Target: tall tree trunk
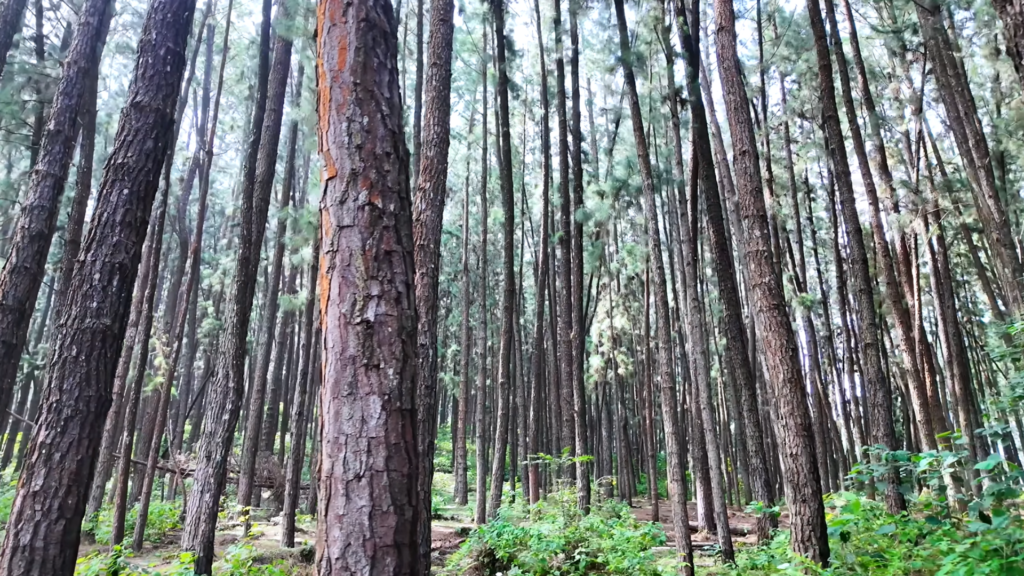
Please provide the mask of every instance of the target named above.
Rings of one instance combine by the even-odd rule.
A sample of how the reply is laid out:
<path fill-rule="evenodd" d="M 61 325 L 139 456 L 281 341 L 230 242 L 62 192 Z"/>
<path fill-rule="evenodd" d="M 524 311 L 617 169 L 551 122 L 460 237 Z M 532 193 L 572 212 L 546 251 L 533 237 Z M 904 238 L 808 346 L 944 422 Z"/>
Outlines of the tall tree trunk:
<path fill-rule="evenodd" d="M 572 277 L 571 270 L 572 208 L 569 184 L 570 173 L 569 154 L 569 128 L 566 103 L 564 49 L 561 16 L 561 0 L 552 0 L 556 71 L 556 111 L 559 145 L 559 175 L 558 188 L 559 204 L 557 245 L 559 258 L 556 268 L 555 284 L 561 288 L 557 291 L 558 309 L 557 320 L 562 423 L 560 452 L 566 447 L 570 448 L 570 454 L 575 454 L 574 385 L 573 357 L 575 349 L 572 342 Z"/>
<path fill-rule="evenodd" d="M 57 87 L 38 149 L 38 158 L 33 163 L 26 196 L 19 214 L 11 250 L 0 274 L 0 324 L 5 328 L 0 333 L 0 410 L 6 409 L 10 404 L 21 358 L 40 286 L 46 273 L 46 260 L 56 226 L 61 200 L 77 141 L 80 125 L 77 121 L 91 83 L 90 79 L 99 65 L 99 57 L 107 32 L 108 12 L 113 10 L 111 0 L 88 0 L 80 13 L 70 52 L 63 65 L 63 73 Z M 62 317 L 63 306 L 58 306 L 58 317 Z"/>
<path fill-rule="evenodd" d="M 264 424 L 264 407 L 268 404 L 266 392 L 278 315 L 279 296 L 284 266 L 285 242 L 294 177 L 295 147 L 292 139 L 288 149 L 280 200 L 267 298 L 264 311 L 263 342 L 256 360 L 255 379 L 252 386 L 242 449 L 242 455 L 238 487 L 238 504 L 243 510 L 243 514 L 248 518 L 247 509 L 252 503 L 257 455 L 260 449 Z M 274 57 L 269 84 L 268 93 L 279 96 L 280 101 L 268 101 L 268 108 L 278 107 L 278 116 L 273 120 L 278 123 L 277 134 L 272 139 L 279 138 L 281 115 L 280 111 L 288 81 L 292 44 L 290 35 L 277 33 L 275 37 Z M 278 29 L 288 25 L 288 16 L 285 10 L 279 10 L 276 17 Z M 273 172 L 276 165 L 276 150 L 274 150 L 274 163 L 269 167 L 271 171 L 269 186 L 273 183 Z M 279 349 L 288 345 L 285 341 L 278 339 L 277 344 Z M 249 519 L 244 522 L 243 533 L 248 533 Z M 254 260 L 258 260 L 258 248 L 256 248 Z M 297 80 L 301 93 L 301 77 Z"/>
<path fill-rule="evenodd" d="M 672 338 L 670 334 L 668 300 L 655 197 L 655 185 L 634 72 L 623 0 L 614 1 L 623 71 L 643 188 L 643 203 L 647 224 L 647 238 L 652 268 L 652 285 L 657 321 L 657 340 L 661 358 L 659 369 L 667 461 L 669 497 L 671 502 L 676 545 L 684 563 L 683 572 L 688 576 L 693 574 L 693 552 L 690 540 L 686 492 L 685 466 L 682 445 L 686 443 L 684 431 L 680 428 L 674 364 L 672 360 Z"/>
<path fill-rule="evenodd" d="M 489 174 L 488 151 L 487 108 L 488 104 L 487 89 L 488 80 L 487 71 L 487 59 L 485 53 L 481 58 L 480 66 L 482 93 L 481 186 L 480 199 L 481 229 L 480 252 L 480 323 L 479 341 L 480 355 L 477 378 L 475 415 L 476 459 L 476 495 L 474 519 L 476 524 L 480 525 L 486 522 L 487 497 L 486 492 L 487 467 L 486 432 L 486 403 L 488 356 L 488 303 L 487 296 L 488 274 L 488 222 L 489 218 L 488 195 L 488 178 Z M 484 26 L 483 45 L 489 46 L 487 26 Z"/>
<path fill-rule="evenodd" d="M 153 0 L 143 26 L 135 72 L 119 125 L 113 150 L 105 168 L 96 210 L 73 281 L 76 287 L 58 321 L 55 347 L 68 353 L 52 357 L 45 399 L 20 487 L 12 507 L 6 540 L 0 557 L 0 572 L 11 575 L 71 575 L 75 568 L 82 519 L 110 398 L 114 372 L 126 328 L 132 283 L 139 264 L 148 216 L 159 184 L 160 168 L 172 143 L 174 112 L 186 61 L 185 50 L 195 6 L 194 0 Z"/>
<path fill-rule="evenodd" d="M 791 511 L 791 545 L 794 551 L 817 563 L 828 564 L 829 544 L 812 437 L 813 431 L 800 366 L 796 341 L 790 322 L 781 281 L 773 262 L 768 218 L 761 185 L 757 146 L 746 90 L 737 55 L 735 13 L 731 2 L 715 0 L 715 14 L 718 27 L 716 45 L 730 131 L 733 136 L 733 151 L 739 207 L 743 227 L 744 257 L 748 277 L 761 280 L 752 283 L 753 314 L 764 351 L 762 357 L 769 380 L 776 424 L 775 428 L 784 467 L 787 500 Z"/>
<path fill-rule="evenodd" d="M 877 320 L 867 254 L 857 211 L 845 143 L 837 107 L 833 71 L 826 33 L 818 0 L 808 0 L 807 5 L 816 49 L 819 77 L 822 90 L 822 115 L 828 148 L 835 170 L 835 177 L 851 260 L 850 277 L 860 332 L 863 370 L 862 376 L 870 412 L 872 442 L 891 450 L 896 448 L 890 387 L 882 368 L 879 350 Z M 894 514 L 906 509 L 906 503 L 900 489 L 899 471 L 891 467 L 885 476 L 888 487 L 886 491 L 886 507 Z"/>
<path fill-rule="evenodd" d="M 429 576 L 430 566 L 432 489 L 436 438 L 438 371 L 438 287 L 440 271 L 440 252 L 443 216 L 446 199 L 450 137 L 451 93 L 451 69 L 454 23 L 454 0 L 431 0 L 429 44 L 422 140 L 414 139 L 414 161 L 419 161 L 416 178 L 417 186 L 413 206 L 413 234 L 416 277 L 417 341 L 417 445 L 420 456 L 417 477 L 419 493 L 418 523 L 420 567 L 424 576 Z M 422 75 L 421 67 L 418 63 L 417 86 Z M 421 130 L 417 118 L 416 134 Z"/>
<path fill-rule="evenodd" d="M 529 503 L 536 504 L 540 498 L 540 472 L 536 457 L 541 451 L 540 436 L 543 407 L 545 372 L 544 320 L 546 299 L 544 295 L 549 273 L 549 239 L 551 160 L 550 131 L 550 115 L 548 93 L 548 81 L 544 45 L 544 37 L 539 0 L 534 0 L 533 4 L 540 63 L 540 82 L 541 126 L 540 130 L 542 171 L 541 180 L 541 227 L 537 250 L 536 286 L 537 294 L 535 311 L 533 356 L 531 369 L 533 389 L 528 408 L 527 453 L 530 463 L 528 467 Z"/>
<path fill-rule="evenodd" d="M 508 443 L 512 377 L 512 361 L 516 298 L 516 286 L 514 254 L 515 222 L 508 85 L 509 81 L 506 65 L 506 40 L 504 0 L 491 0 L 491 12 L 494 19 L 494 34 L 496 49 L 498 112 L 498 129 L 500 146 L 500 173 L 503 219 L 503 289 L 501 309 L 501 324 L 497 386 L 497 415 L 491 477 L 490 515 L 492 519 L 500 506 Z"/>
<path fill-rule="evenodd" d="M 257 139 L 259 143 L 257 159 L 253 166 L 253 179 L 248 178 L 248 158 L 243 175 L 238 247 L 232 301 L 220 346 L 214 378 L 205 405 L 207 426 L 203 429 L 198 449 L 192 496 L 186 507 L 181 549 L 196 553 L 195 569 L 197 574 L 209 574 L 212 566 L 214 535 L 220 498 L 227 480 L 227 464 L 242 401 L 246 344 L 255 289 L 259 254 L 265 232 L 270 196 L 274 179 L 291 51 L 291 40 L 282 34 L 277 37 L 274 48 L 274 83 L 268 83 L 265 104 L 265 118 L 254 119 L 253 126 L 259 125 L 262 135 Z"/>
<path fill-rule="evenodd" d="M 575 472 L 579 507 L 586 512 L 591 504 L 589 462 L 584 457 L 590 448 L 588 444 L 586 390 L 584 384 L 584 370 L 586 347 L 586 337 L 584 307 L 584 280 L 583 221 L 577 216 L 583 208 L 583 179 L 580 88 L 579 75 L 579 48 L 578 15 L 580 8 L 580 0 L 569 0 L 570 48 L 570 73 L 571 95 L 572 180 L 573 184 L 571 211 L 572 220 L 571 251 L 571 298 L 572 309 L 571 318 L 572 361 L 572 382 L 575 454 L 577 458 Z M 592 150 L 592 154 L 597 155 L 597 150 Z"/>
<path fill-rule="evenodd" d="M 305 456 L 305 442 L 307 423 L 307 403 L 312 403 L 311 388 L 311 372 L 316 370 L 312 363 L 318 347 L 314 346 L 314 310 L 316 303 L 317 277 L 320 261 L 320 238 L 318 233 L 314 238 L 313 257 L 309 266 L 306 287 L 308 293 L 303 313 L 301 347 L 302 352 L 299 357 L 299 371 L 292 403 L 291 432 L 291 443 L 286 465 L 285 478 L 285 490 L 282 515 L 281 546 L 292 549 L 295 545 L 295 518 L 299 502 L 302 467 Z"/>
<path fill-rule="evenodd" d="M 321 229 L 323 267 L 321 305 L 324 382 L 321 396 L 320 481 L 324 489 L 318 505 L 317 565 L 320 576 L 360 573 L 403 576 L 420 573 L 417 549 L 417 451 L 415 433 L 416 314 L 415 310 L 412 213 L 397 67 L 397 42 L 391 4 L 385 0 L 320 0 L 317 33 L 320 99 L 319 138 L 325 166 Z M 370 420 L 359 414 L 379 414 Z M 377 361 L 366 364 L 367 353 Z"/>
<path fill-rule="evenodd" d="M 692 126 L 698 154 L 698 175 L 706 195 L 707 219 L 715 258 L 720 297 L 723 301 L 727 364 L 740 393 L 743 427 L 748 458 L 752 497 L 767 505 L 775 500 L 768 480 L 767 459 L 764 448 L 753 367 L 747 354 L 747 343 L 731 248 L 727 237 L 722 203 L 718 191 L 707 118 L 701 99 L 699 74 L 703 66 L 700 59 L 699 22 L 687 24 L 686 7 L 681 0 L 676 1 L 677 29 L 687 62 L 687 83 Z M 759 541 L 765 541 L 775 524 L 774 517 L 765 513 L 758 520 L 756 528 Z M 677 145 L 678 181 L 682 179 L 682 155 L 678 132 L 678 121 L 674 121 L 673 137 Z M 718 166 L 719 171 L 729 174 L 728 163 Z M 695 6 L 691 12 L 696 19 L 699 9 Z M 681 241 L 684 245 L 689 241 L 685 232 Z M 664 41 L 667 51 L 670 44 L 667 36 Z M 726 158 L 723 148 L 721 159 Z"/>
<path fill-rule="evenodd" d="M 461 276 L 461 312 L 460 377 L 457 401 L 457 412 L 456 421 L 453 427 L 453 461 L 454 483 L 453 495 L 456 505 L 465 506 L 468 501 L 468 466 L 467 433 L 469 422 L 470 379 L 469 375 L 472 340 L 469 318 L 471 306 L 470 252 L 469 245 L 470 234 L 469 221 L 470 199 L 470 154 L 467 154 L 465 183 L 464 188 Z M 472 136 L 476 110 L 474 105 L 471 109 L 467 137 Z"/>

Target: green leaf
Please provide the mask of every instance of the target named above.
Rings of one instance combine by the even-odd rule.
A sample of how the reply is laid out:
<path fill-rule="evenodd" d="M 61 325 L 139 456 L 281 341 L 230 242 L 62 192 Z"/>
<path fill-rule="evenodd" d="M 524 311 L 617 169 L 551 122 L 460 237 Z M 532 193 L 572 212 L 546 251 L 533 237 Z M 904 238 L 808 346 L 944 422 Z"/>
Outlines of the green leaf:
<path fill-rule="evenodd" d="M 897 528 L 895 524 L 886 524 L 877 529 L 875 533 L 879 535 L 891 534 L 891 533 L 895 532 Z"/>

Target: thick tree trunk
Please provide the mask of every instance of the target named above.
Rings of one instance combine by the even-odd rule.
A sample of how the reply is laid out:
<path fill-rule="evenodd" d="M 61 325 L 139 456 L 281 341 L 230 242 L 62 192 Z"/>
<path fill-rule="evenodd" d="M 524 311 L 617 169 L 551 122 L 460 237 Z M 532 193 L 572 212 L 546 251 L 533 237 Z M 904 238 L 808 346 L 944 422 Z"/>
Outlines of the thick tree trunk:
<path fill-rule="evenodd" d="M 770 384 L 778 437 L 792 519 L 791 544 L 794 551 L 817 563 L 828 564 L 829 544 L 812 438 L 813 434 L 796 342 L 786 306 L 782 284 L 773 262 L 769 226 L 761 184 L 757 147 L 749 105 L 737 54 L 734 10 L 731 2 L 716 0 L 715 11 L 717 26 L 716 43 L 730 131 L 733 136 L 733 148 L 740 213 L 743 225 L 744 259 L 748 277 L 760 280 L 752 283 L 753 313 L 764 351 L 763 358 Z"/>
<path fill-rule="evenodd" d="M 111 393 L 114 371 L 127 323 L 131 287 L 140 261 L 147 220 L 159 184 L 160 168 L 172 143 L 174 113 L 186 60 L 185 49 L 194 14 L 195 0 L 154 0 L 147 13 L 139 46 L 137 64 L 110 158 L 107 162 L 94 217 L 73 281 L 76 288 L 58 322 L 55 347 L 66 352 L 52 358 L 43 408 L 13 508 L 0 561 L 0 572 L 10 575 L 70 575 L 74 572 L 82 520 Z"/>
<path fill-rule="evenodd" d="M 38 148 L 38 157 L 33 163 L 26 196 L 19 214 L 11 250 L 0 274 L 0 323 L 4 328 L 0 333 L 0 411 L 9 406 L 38 293 L 45 274 L 46 259 L 56 227 L 59 210 L 80 127 L 78 118 L 99 61 L 99 54 L 105 40 L 112 0 L 88 0 L 81 11 L 70 51 L 63 65 L 63 70 Z M 19 0 L 13 0 L 4 5 L 3 11 Z M 58 306 L 58 317 L 62 317 L 63 306 Z M 15 29 L 21 27 L 19 15 Z"/>
<path fill-rule="evenodd" d="M 412 213 L 397 67 L 397 42 L 391 4 L 385 0 L 321 0 L 317 27 L 319 95 L 319 143 L 325 166 L 321 227 L 323 268 L 321 272 L 321 310 L 324 382 L 321 397 L 320 481 L 324 491 L 318 505 L 317 565 L 320 576 L 348 574 L 410 575 L 420 573 L 417 530 L 417 451 L 415 433 L 416 314 L 415 310 Z"/>

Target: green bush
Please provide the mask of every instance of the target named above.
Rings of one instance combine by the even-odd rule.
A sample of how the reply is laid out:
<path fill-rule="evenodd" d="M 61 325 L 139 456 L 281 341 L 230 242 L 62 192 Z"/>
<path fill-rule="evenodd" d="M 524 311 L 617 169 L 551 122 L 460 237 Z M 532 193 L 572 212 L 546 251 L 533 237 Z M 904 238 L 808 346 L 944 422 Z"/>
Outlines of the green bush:
<path fill-rule="evenodd" d="M 214 571 L 217 576 L 288 576 L 292 573 L 288 568 L 288 563 L 283 560 L 274 560 L 269 563 L 261 563 L 259 554 L 254 547 L 248 544 L 238 544 L 231 547 L 226 551 L 223 559 Z"/>
<path fill-rule="evenodd" d="M 443 573 L 452 576 L 463 574 L 472 569 L 481 570 L 483 574 L 528 575 L 556 575 L 569 576 L 589 574 L 641 576 L 655 576 L 660 574 L 652 549 L 665 543 L 667 538 L 658 524 L 637 521 L 627 507 L 616 501 L 603 501 L 594 505 L 589 515 L 583 516 L 576 509 L 576 494 L 571 488 L 557 492 L 536 505 L 516 504 L 505 505 L 499 511 L 498 518 L 476 529 L 449 561 Z"/>
<path fill-rule="evenodd" d="M 887 513 L 883 504 L 853 493 L 844 492 L 827 497 L 826 505 L 831 554 L 831 562 L 828 568 L 812 566 L 789 550 L 789 531 L 780 531 L 767 545 L 740 551 L 735 567 L 718 567 L 713 574 L 737 576 L 818 574 L 824 576 L 870 575 L 875 576 L 1024 576 L 1024 525 L 1019 512 L 996 505 L 987 512 L 980 511 L 976 519 L 937 514 L 937 509 L 927 497 L 915 502 L 910 512 L 896 516 Z"/>
<path fill-rule="evenodd" d="M 179 499 L 174 501 L 155 501 L 150 504 L 146 525 L 145 541 L 152 543 L 161 543 L 170 532 L 181 528 L 182 503 Z M 105 505 L 95 517 L 87 520 L 83 527 L 84 531 L 92 534 L 97 543 L 105 545 L 111 544 L 110 540 L 113 520 L 113 510 Z M 125 532 L 126 538 L 131 538 L 134 532 L 138 514 L 138 507 L 134 506 L 126 515 Z"/>

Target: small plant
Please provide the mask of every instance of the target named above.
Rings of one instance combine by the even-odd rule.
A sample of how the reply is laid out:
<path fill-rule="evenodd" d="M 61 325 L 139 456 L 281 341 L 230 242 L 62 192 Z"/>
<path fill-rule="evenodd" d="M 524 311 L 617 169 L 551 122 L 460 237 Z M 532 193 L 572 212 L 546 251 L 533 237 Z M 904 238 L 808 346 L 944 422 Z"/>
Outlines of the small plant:
<path fill-rule="evenodd" d="M 150 506 L 146 524 L 145 541 L 152 543 L 160 543 L 173 531 L 181 528 L 181 501 L 153 501 Z M 97 543 L 107 545 L 111 544 L 110 540 L 113 520 L 113 512 L 110 508 L 105 506 L 95 515 L 83 522 L 83 531 L 93 534 Z M 134 532 L 138 514 L 138 507 L 133 507 L 126 516 L 125 523 L 125 531 L 126 537 L 130 537 Z"/>
<path fill-rule="evenodd" d="M 654 557 L 653 548 L 665 544 L 666 537 L 660 526 L 653 523 L 637 521 L 626 506 L 614 500 L 599 501 L 585 517 L 576 509 L 576 493 L 571 487 L 551 494 L 549 498 L 532 506 L 522 503 L 502 506 L 496 519 L 478 528 L 452 557 L 442 574 L 453 576 L 462 574 L 472 565 L 482 569 L 484 574 L 548 575 L 553 574 L 568 576 L 595 574 L 642 576 L 655 576 L 662 573 Z"/>
<path fill-rule="evenodd" d="M 114 546 L 109 553 L 105 554 L 97 552 L 79 559 L 76 564 L 75 576 L 141 576 L 151 574 L 146 570 L 127 562 L 126 558 L 130 557 L 130 553 L 119 546 Z"/>
<path fill-rule="evenodd" d="M 280 560 L 276 560 L 268 564 L 259 563 L 260 558 L 254 547 L 248 544 L 236 544 L 227 550 L 215 573 L 219 576 L 290 576 L 291 572 L 287 568 L 287 562 Z"/>

